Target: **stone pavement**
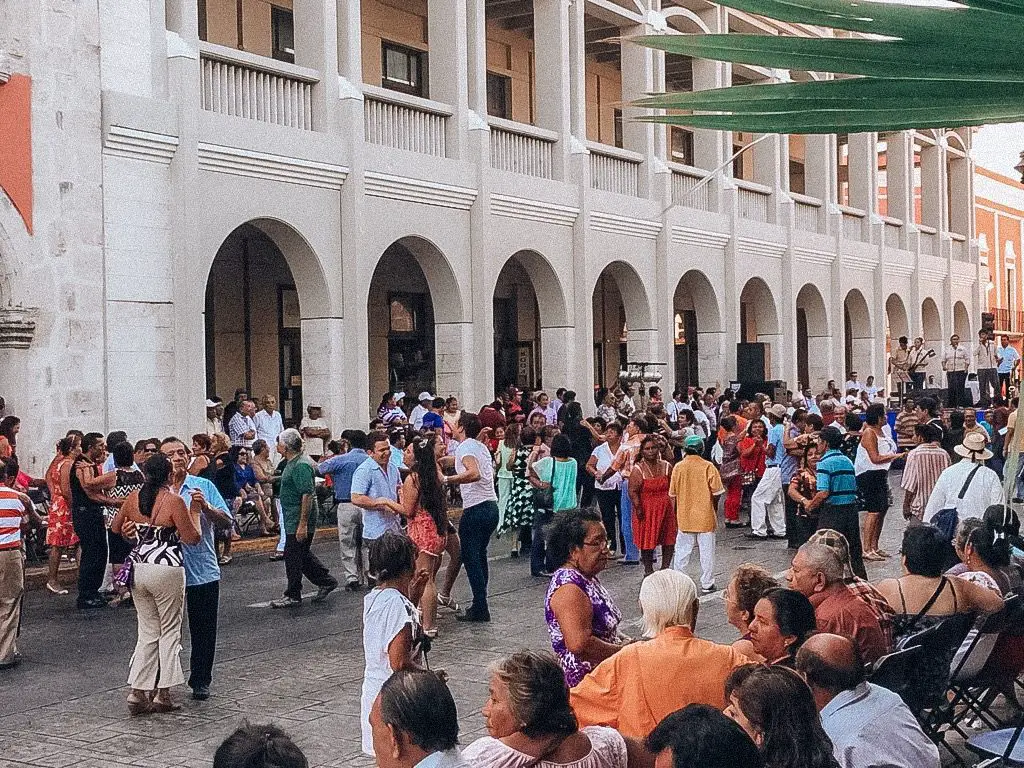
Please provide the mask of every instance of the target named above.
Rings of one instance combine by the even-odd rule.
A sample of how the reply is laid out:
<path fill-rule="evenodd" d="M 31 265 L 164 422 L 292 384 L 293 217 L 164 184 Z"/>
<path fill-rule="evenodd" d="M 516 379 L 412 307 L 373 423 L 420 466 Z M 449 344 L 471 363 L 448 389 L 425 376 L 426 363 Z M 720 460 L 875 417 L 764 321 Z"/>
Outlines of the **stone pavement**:
<path fill-rule="evenodd" d="M 311 766 L 372 766 L 360 753 L 359 703 L 363 664 L 361 641 L 361 594 L 337 592 L 324 604 L 277 612 L 263 606 L 284 588 L 284 566 L 256 554 L 240 556 L 223 571 L 219 644 L 211 700 L 199 703 L 186 698 L 186 687 L 174 691 L 183 708 L 177 713 L 129 719 L 125 706 L 127 663 L 135 641 L 135 615 L 129 607 L 85 615 L 74 610 L 74 594 L 58 598 L 43 590 L 27 595 L 20 644 L 25 663 L 0 676 L 0 768 L 49 767 L 114 768 L 125 765 L 208 768 L 217 745 L 243 720 L 278 723 L 308 755 Z M 446 668 L 461 717 L 463 744 L 485 732 L 480 710 L 486 697 L 488 664 L 518 647 L 549 648 L 542 607 L 547 582 L 529 576 L 528 560 L 510 560 L 506 539 L 491 545 L 492 624 L 464 626 L 442 609 L 440 635 L 428 660 L 432 668 Z M 724 588 L 730 572 L 741 562 L 759 562 L 777 574 L 787 567 L 791 556 L 783 541 L 750 542 L 742 529 L 719 532 L 717 585 Z M 642 573 L 638 566 L 613 565 L 602 576 L 625 616 L 627 634 L 639 634 L 637 592 Z M 703 597 L 696 631 L 709 639 L 731 642 L 737 634 L 725 621 L 721 592 Z M 903 526 L 898 497 L 884 529 L 883 546 L 896 553 Z M 337 573 L 340 564 L 336 540 L 320 537 L 316 553 Z M 867 564 L 872 580 L 897 573 L 897 561 Z M 457 598 L 468 599 L 468 587 L 463 575 L 456 586 Z M 696 579 L 699 567 L 694 556 L 689 570 Z M 188 634 L 185 630 L 183 661 L 187 665 Z"/>

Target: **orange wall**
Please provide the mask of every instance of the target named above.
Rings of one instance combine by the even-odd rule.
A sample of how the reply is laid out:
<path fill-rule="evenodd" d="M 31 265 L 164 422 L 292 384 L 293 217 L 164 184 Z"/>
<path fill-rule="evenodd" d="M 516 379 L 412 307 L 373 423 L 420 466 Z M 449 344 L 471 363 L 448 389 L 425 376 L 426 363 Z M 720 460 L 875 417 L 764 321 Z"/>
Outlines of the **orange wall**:
<path fill-rule="evenodd" d="M 979 243 L 983 237 L 987 245 L 988 277 L 994 287 L 987 293 L 987 304 L 990 309 L 1006 308 L 1016 312 L 1024 309 L 1023 275 L 1021 226 L 1024 221 L 1024 210 L 1017 209 L 1006 203 L 978 197 L 975 204 L 976 233 Z M 1014 306 L 1010 306 L 1007 284 L 1007 265 L 1005 256 L 1009 243 L 1015 256 L 1012 277 L 1014 281 Z M 1000 183 L 1011 189 L 1022 190 L 1024 186 L 1015 180 L 994 173 L 983 168 L 977 168 L 977 173 Z"/>
<path fill-rule="evenodd" d="M 426 51 L 428 47 L 427 0 L 364 0 L 361 6 L 363 82 L 380 87 L 382 74 L 381 41 L 385 40 L 419 50 Z M 429 68 L 429 56 L 426 64 Z"/>
<path fill-rule="evenodd" d="M 23 75 L 13 75 L 7 84 L 0 85 L 0 170 L 0 188 L 5 192 L 21 215 L 29 233 L 33 233 L 32 212 L 32 154 L 31 131 L 31 78 Z"/>

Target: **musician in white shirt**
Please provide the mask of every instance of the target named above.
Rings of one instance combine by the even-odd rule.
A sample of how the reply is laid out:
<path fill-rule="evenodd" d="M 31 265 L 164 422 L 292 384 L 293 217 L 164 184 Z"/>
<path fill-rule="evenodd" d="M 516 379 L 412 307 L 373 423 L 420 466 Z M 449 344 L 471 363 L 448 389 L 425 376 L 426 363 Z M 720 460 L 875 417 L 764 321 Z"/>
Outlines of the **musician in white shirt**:
<path fill-rule="evenodd" d="M 918 390 L 923 388 L 927 377 L 930 359 L 936 355 L 933 349 L 925 349 L 923 337 L 915 337 L 912 349 L 910 350 L 908 372 L 912 382 L 912 388 Z"/>
<path fill-rule="evenodd" d="M 965 387 L 970 360 L 967 350 L 959 345 L 959 336 L 955 333 L 950 339 L 950 346 L 943 353 L 941 367 L 946 374 L 947 382 L 947 403 L 949 408 L 958 408 L 966 406 Z"/>

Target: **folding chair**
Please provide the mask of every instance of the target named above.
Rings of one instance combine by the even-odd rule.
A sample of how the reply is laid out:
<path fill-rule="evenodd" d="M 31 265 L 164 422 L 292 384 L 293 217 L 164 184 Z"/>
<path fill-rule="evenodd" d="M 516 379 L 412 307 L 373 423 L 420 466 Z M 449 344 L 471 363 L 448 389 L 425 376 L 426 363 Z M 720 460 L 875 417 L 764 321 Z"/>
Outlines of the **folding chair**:
<path fill-rule="evenodd" d="M 910 668 L 918 659 L 922 652 L 922 647 L 915 646 L 895 651 L 879 658 L 872 664 L 867 672 L 869 682 L 878 685 L 896 693 L 902 697 L 907 688 Z"/>
<path fill-rule="evenodd" d="M 1021 717 L 1015 727 L 992 731 L 970 737 L 965 744 L 972 751 L 985 759 L 975 765 L 974 768 L 994 768 L 998 766 L 1024 766 L 1024 742 L 1021 742 L 1021 735 L 1024 730 L 1024 717 Z"/>
<path fill-rule="evenodd" d="M 242 501 L 234 513 L 235 527 L 238 533 L 243 537 L 254 532 L 259 532 L 261 528 L 259 512 L 255 503 L 250 501 Z"/>

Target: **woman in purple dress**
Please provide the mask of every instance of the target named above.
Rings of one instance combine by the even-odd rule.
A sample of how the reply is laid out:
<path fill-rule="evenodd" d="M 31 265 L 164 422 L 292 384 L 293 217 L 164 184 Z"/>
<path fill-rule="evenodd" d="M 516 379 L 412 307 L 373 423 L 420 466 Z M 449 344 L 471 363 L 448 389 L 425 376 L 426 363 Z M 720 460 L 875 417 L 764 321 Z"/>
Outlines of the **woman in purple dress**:
<path fill-rule="evenodd" d="M 618 651 L 629 639 L 617 632 L 622 615 L 596 576 L 607 566 L 610 553 L 607 546 L 607 534 L 599 513 L 587 510 L 571 509 L 556 515 L 549 531 L 547 546 L 549 562 L 561 565 L 552 575 L 545 602 L 545 614 L 553 649 L 563 668 L 567 685 L 573 688 L 595 666 Z"/>

